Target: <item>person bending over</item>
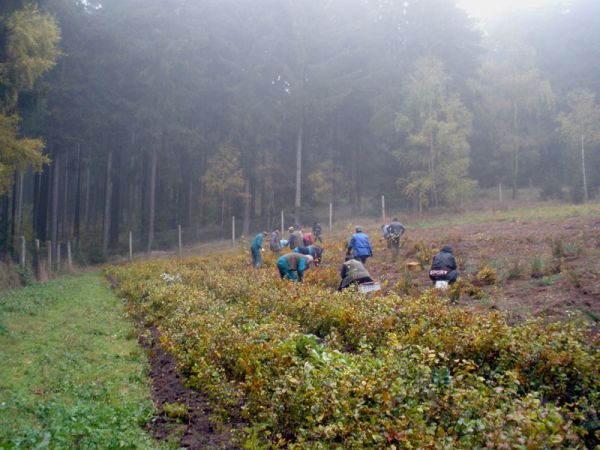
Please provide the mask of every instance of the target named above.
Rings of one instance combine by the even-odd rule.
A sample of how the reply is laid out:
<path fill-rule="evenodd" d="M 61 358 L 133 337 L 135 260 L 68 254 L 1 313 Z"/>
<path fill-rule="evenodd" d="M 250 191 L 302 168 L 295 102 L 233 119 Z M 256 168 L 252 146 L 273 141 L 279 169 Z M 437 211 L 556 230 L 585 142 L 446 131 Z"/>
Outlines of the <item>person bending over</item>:
<path fill-rule="evenodd" d="M 310 268 L 313 263 L 313 259 L 311 256 L 293 252 L 284 255 L 279 258 L 277 264 L 281 278 L 290 280 L 294 282 L 303 282 L 304 272 Z"/>

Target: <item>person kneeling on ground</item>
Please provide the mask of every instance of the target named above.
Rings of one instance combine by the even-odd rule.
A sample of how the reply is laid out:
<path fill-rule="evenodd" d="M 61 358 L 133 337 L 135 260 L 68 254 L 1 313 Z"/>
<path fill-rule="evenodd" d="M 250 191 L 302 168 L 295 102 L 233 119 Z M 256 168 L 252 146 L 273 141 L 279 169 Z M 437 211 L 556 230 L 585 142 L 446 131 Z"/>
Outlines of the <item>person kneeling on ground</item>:
<path fill-rule="evenodd" d="M 359 285 L 365 283 L 371 283 L 373 280 L 364 265 L 359 261 L 349 256 L 347 256 L 345 261 L 342 266 L 341 273 L 340 273 L 342 280 L 338 289 L 340 291 L 353 285 Z"/>
<path fill-rule="evenodd" d="M 292 251 L 305 255 L 310 255 L 314 260 L 315 266 L 318 266 L 322 260 L 323 250 L 321 247 L 314 245 L 302 247 L 297 247 Z"/>
<path fill-rule="evenodd" d="M 309 255 L 304 255 L 294 252 L 281 256 L 278 260 L 277 265 L 281 278 L 285 278 L 294 282 L 303 282 L 304 272 L 309 269 L 313 262 L 313 258 Z"/>
<path fill-rule="evenodd" d="M 447 281 L 450 285 L 457 281 L 459 273 L 457 269 L 457 266 L 452 247 L 448 246 L 444 246 L 439 253 L 436 254 L 433 259 L 429 275 L 435 287 L 436 281 Z"/>
<path fill-rule="evenodd" d="M 262 246 L 264 239 L 268 234 L 265 230 L 261 233 L 257 234 L 253 241 L 251 246 L 252 262 L 253 267 L 258 268 L 262 263 L 262 257 L 261 253 L 263 250 Z"/>

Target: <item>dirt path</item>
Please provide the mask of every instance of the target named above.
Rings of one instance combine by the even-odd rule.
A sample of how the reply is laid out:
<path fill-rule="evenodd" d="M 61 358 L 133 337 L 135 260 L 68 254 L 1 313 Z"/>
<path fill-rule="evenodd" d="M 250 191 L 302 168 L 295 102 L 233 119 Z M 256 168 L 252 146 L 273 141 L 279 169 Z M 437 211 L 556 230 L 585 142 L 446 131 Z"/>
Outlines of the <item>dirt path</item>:
<path fill-rule="evenodd" d="M 157 328 L 151 328 L 151 338 L 140 336 L 140 345 L 146 349 L 149 357 L 153 399 L 161 414 L 148 424 L 148 431 L 157 439 L 161 441 L 175 441 L 182 447 L 194 450 L 207 449 L 232 449 L 241 448 L 235 445 L 234 435 L 229 431 L 231 428 L 239 428 L 241 423 L 226 424 L 229 430 L 225 430 L 225 426 L 217 426 L 210 420 L 212 409 L 206 396 L 198 391 L 183 386 L 182 378 L 177 369 L 175 360 L 170 353 L 161 347 L 159 335 Z M 165 405 L 171 405 L 175 403 L 185 405 L 188 412 L 189 417 L 184 420 L 169 417 L 164 410 Z"/>
<path fill-rule="evenodd" d="M 399 260 L 394 262 L 382 242 L 375 243 L 375 257 L 369 261 L 368 267 L 377 279 L 387 284 L 387 289 L 394 289 L 398 282 L 407 277 L 406 261 L 427 261 L 427 253 L 435 252 L 441 245 L 448 244 L 454 247 L 463 277 L 483 289 L 483 298 L 476 299 L 464 294 L 461 299 L 461 304 L 485 309 L 496 308 L 507 312 L 510 319 L 516 321 L 531 317 L 540 317 L 557 320 L 578 314 L 596 323 L 600 315 L 600 217 L 580 217 L 572 219 L 524 222 L 515 220 L 462 225 L 443 226 L 426 229 L 408 230 Z M 494 268 L 500 280 L 496 285 L 482 285 L 476 278 L 477 272 L 484 266 Z M 429 287 L 426 266 L 422 271 L 408 275 L 418 291 Z"/>

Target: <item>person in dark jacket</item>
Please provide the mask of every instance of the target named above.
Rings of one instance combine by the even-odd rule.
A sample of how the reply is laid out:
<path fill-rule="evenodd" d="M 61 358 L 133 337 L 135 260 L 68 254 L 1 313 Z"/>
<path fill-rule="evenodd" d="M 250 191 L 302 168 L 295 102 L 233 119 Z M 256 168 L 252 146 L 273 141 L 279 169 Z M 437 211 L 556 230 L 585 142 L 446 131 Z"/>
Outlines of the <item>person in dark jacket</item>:
<path fill-rule="evenodd" d="M 399 222 L 398 218 L 394 218 L 392 222 L 388 225 L 384 226 L 384 237 L 387 243 L 387 247 L 392 253 L 395 257 L 398 255 L 400 247 L 400 237 L 405 233 L 405 228 L 403 224 Z"/>
<path fill-rule="evenodd" d="M 321 234 L 322 234 L 322 228 L 320 223 L 319 222 L 315 222 L 312 227 L 312 231 L 314 236 L 315 242 L 315 243 L 318 242 L 322 243 L 323 242 Z"/>
<path fill-rule="evenodd" d="M 440 252 L 435 255 L 433 259 L 430 271 L 429 276 L 435 286 L 436 281 L 448 281 L 449 285 L 457 281 L 459 274 L 452 247 L 447 245 L 442 248 Z"/>
<path fill-rule="evenodd" d="M 341 273 L 340 273 L 342 280 L 338 289 L 340 291 L 353 285 L 359 285 L 364 283 L 373 282 L 370 274 L 362 263 L 359 261 L 347 256 L 345 261 L 342 266 Z"/>
<path fill-rule="evenodd" d="M 347 255 L 352 255 L 356 259 L 365 264 L 367 259 L 372 256 L 372 249 L 367 234 L 364 233 L 361 227 L 356 227 L 355 232 L 350 241 L 347 251 Z"/>
<path fill-rule="evenodd" d="M 304 272 L 309 269 L 313 262 L 312 256 L 296 253 L 289 253 L 282 256 L 278 259 L 277 265 L 281 278 L 290 280 L 294 282 L 303 282 Z"/>
<path fill-rule="evenodd" d="M 321 247 L 314 245 L 309 245 L 311 246 L 296 247 L 293 251 L 300 254 L 309 255 L 313 257 L 315 266 L 318 266 L 322 260 L 323 250 Z"/>
<path fill-rule="evenodd" d="M 265 230 L 261 233 L 257 234 L 253 241 L 251 245 L 252 263 L 253 267 L 258 268 L 262 263 L 262 257 L 261 253 L 263 250 L 262 246 L 265 238 L 268 234 Z"/>
<path fill-rule="evenodd" d="M 288 239 L 288 245 L 291 250 L 292 250 L 296 247 L 305 245 L 304 244 L 303 235 L 302 231 L 293 227 L 289 227 L 290 235 Z"/>
<path fill-rule="evenodd" d="M 282 249 L 280 235 L 279 229 L 276 229 L 271 233 L 269 245 L 270 243 L 270 249 L 274 254 L 278 255 L 281 251 Z"/>

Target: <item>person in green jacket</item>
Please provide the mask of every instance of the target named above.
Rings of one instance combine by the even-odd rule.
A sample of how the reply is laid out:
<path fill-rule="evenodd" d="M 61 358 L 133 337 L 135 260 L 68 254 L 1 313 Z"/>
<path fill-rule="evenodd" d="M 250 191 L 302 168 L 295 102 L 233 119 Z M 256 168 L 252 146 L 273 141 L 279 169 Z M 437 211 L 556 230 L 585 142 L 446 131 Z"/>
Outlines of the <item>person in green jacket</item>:
<path fill-rule="evenodd" d="M 370 274 L 363 264 L 363 263 L 349 256 L 348 256 L 342 266 L 341 273 L 340 273 L 342 280 L 338 289 L 340 291 L 353 285 L 361 285 L 359 284 L 374 282 Z"/>
<path fill-rule="evenodd" d="M 257 234 L 253 241 L 251 245 L 252 262 L 253 268 L 258 268 L 262 263 L 262 256 L 261 254 L 263 250 L 262 248 L 264 239 L 268 234 L 265 230 L 261 233 Z"/>
<path fill-rule="evenodd" d="M 313 258 L 309 255 L 303 255 L 299 253 L 292 252 L 280 257 L 277 263 L 281 278 L 285 278 L 294 282 L 302 282 L 303 280 L 304 272 L 310 268 L 313 263 Z"/>

